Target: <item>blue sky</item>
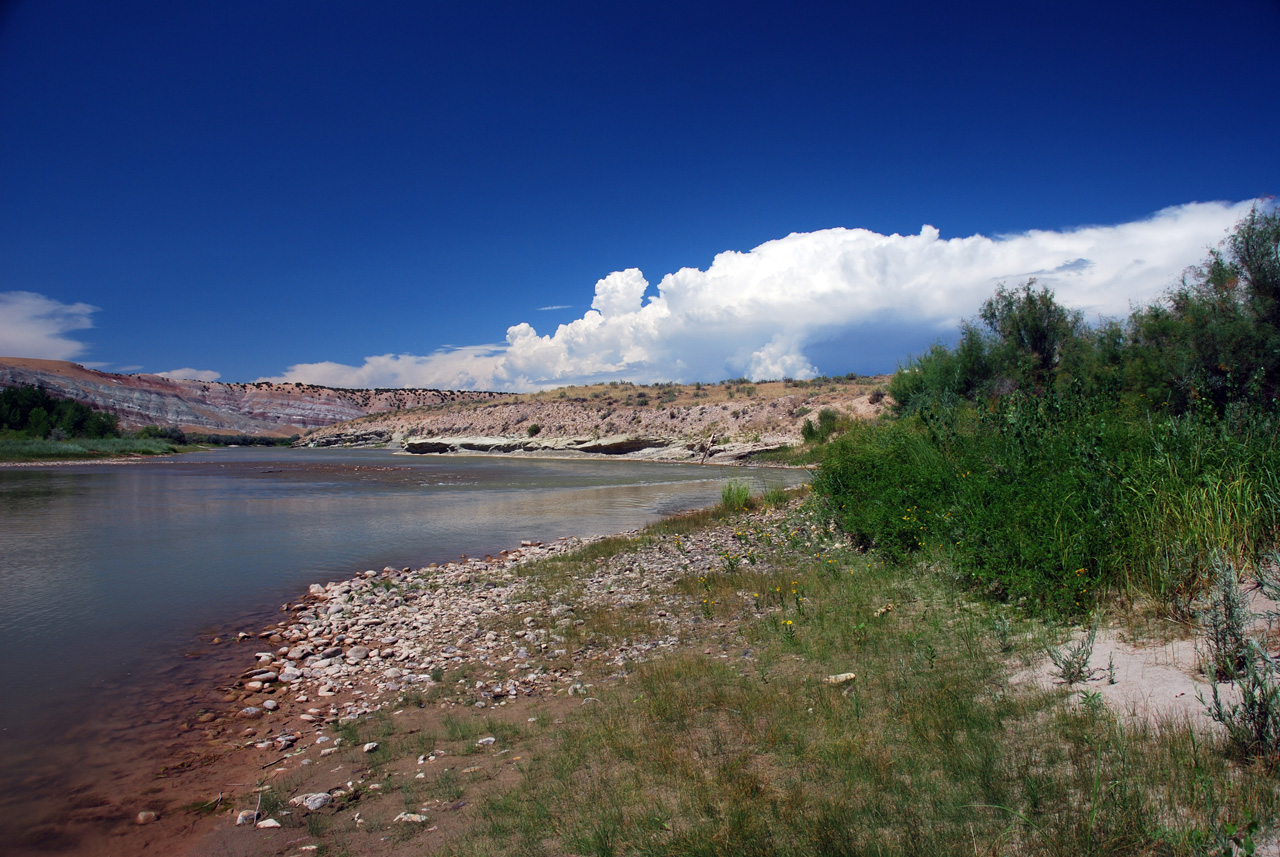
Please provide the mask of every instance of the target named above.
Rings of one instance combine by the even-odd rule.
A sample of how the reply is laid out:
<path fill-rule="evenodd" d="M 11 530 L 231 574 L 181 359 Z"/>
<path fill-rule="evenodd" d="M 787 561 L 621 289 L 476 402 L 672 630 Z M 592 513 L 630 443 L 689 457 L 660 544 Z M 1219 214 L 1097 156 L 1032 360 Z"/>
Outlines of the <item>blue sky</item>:
<path fill-rule="evenodd" d="M 952 331 L 998 283 L 1035 275 L 1089 313 L 1118 313 L 1155 295 L 1216 242 L 1254 199 L 1280 189 L 1280 113 L 1272 103 L 1280 5 L 1273 0 L 1202 3 L 634 3 L 26 2 L 0 8 L 0 354 L 68 358 L 111 371 L 178 371 L 235 381 L 270 377 L 347 385 L 525 388 L 594 379 L 686 380 L 884 371 Z"/>

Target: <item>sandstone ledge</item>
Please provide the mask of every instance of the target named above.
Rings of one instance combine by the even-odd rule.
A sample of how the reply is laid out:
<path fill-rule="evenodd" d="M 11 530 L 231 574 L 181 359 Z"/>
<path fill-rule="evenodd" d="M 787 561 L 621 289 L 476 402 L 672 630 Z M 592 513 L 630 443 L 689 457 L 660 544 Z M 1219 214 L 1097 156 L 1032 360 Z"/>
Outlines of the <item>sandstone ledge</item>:
<path fill-rule="evenodd" d="M 518 453 L 545 454 L 573 453 L 585 455 L 619 457 L 649 460 L 687 461 L 691 460 L 716 461 L 740 460 L 761 452 L 779 448 L 781 443 L 716 443 L 710 439 L 690 439 L 665 436 L 613 435 L 605 437 L 539 437 L 441 436 L 413 437 L 404 440 L 404 451 L 414 454 L 483 453 L 510 454 Z"/>

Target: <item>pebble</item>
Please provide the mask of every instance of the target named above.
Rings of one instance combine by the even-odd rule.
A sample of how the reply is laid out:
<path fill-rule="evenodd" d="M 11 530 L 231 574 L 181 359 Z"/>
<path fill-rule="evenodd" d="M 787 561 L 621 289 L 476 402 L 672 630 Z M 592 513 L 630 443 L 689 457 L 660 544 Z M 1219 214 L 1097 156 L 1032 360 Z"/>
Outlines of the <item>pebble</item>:
<path fill-rule="evenodd" d="M 135 818 L 135 823 L 139 825 L 146 825 L 156 822 L 158 818 L 157 814 L 153 811 L 140 811 Z"/>
<path fill-rule="evenodd" d="M 375 752 L 379 748 L 379 744 L 376 742 L 369 742 L 363 745 L 363 752 L 368 753 Z"/>
<path fill-rule="evenodd" d="M 237 815 L 235 823 L 238 826 L 254 823 L 257 817 L 257 813 L 253 810 L 249 810 L 241 810 Z"/>
<path fill-rule="evenodd" d="M 279 707 L 279 703 L 273 699 L 269 699 L 264 701 L 262 705 L 263 708 L 269 711 L 276 711 Z"/>

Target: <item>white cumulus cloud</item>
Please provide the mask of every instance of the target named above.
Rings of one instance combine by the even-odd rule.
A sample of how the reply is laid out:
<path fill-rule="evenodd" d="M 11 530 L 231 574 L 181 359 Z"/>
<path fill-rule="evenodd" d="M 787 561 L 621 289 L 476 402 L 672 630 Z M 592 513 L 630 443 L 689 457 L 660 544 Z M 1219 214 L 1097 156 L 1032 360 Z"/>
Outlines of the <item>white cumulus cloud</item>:
<path fill-rule="evenodd" d="M 297 364 L 275 379 L 350 387 L 399 386 L 518 390 L 621 378 L 638 382 L 714 380 L 745 375 L 752 378 L 811 377 L 819 371 L 805 351 L 817 342 L 872 334 L 880 325 L 950 333 L 962 318 L 971 317 L 999 283 L 1015 284 L 1032 277 L 1054 290 L 1061 303 L 1084 311 L 1087 318 L 1127 315 L 1132 305 L 1151 301 L 1218 243 L 1255 203 L 1194 203 L 1167 208 L 1144 220 L 1124 224 L 944 239 L 937 228 L 926 225 L 915 235 L 885 235 L 864 229 L 834 228 L 772 240 L 747 252 L 718 253 L 706 270 L 687 268 L 663 276 L 654 290 L 638 268 L 614 272 L 596 282 L 590 311 L 545 335 L 525 321 L 509 327 L 505 343 L 443 350 L 424 356 L 405 354 L 370 357 L 359 367 L 329 363 Z"/>
<path fill-rule="evenodd" d="M 159 376 L 176 380 L 193 380 L 210 382 L 218 380 L 221 376 L 219 372 L 211 370 L 200 370 L 189 368 L 177 369 L 153 373 Z"/>
<path fill-rule="evenodd" d="M 93 327 L 91 316 L 99 308 L 85 303 L 65 304 L 40 294 L 26 291 L 0 292 L 0 355 L 4 356 L 59 360 L 71 360 L 85 351 L 87 345 L 65 335 L 74 331 Z"/>

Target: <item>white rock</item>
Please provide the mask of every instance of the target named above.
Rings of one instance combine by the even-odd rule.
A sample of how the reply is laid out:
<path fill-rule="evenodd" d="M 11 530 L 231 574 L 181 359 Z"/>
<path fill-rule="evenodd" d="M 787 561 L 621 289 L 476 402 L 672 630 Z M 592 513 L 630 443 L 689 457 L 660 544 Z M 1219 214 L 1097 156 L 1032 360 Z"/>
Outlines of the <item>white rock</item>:
<path fill-rule="evenodd" d="M 402 812 L 394 818 L 394 822 L 415 823 L 423 823 L 428 820 L 426 816 L 420 814 Z"/>
<path fill-rule="evenodd" d="M 333 799 L 331 795 L 327 793 L 309 793 L 294 798 L 290 800 L 290 804 L 294 806 L 304 806 L 307 810 L 315 811 L 323 808 L 331 804 Z"/>
<path fill-rule="evenodd" d="M 269 818 L 258 822 L 255 826 L 259 829 L 265 829 L 280 828 L 281 826 L 280 822 L 274 819 Z"/>
<path fill-rule="evenodd" d="M 371 753 L 375 751 L 379 748 L 379 744 L 376 742 L 367 742 L 363 747 L 363 752 L 367 753 Z"/>
<path fill-rule="evenodd" d="M 254 823 L 258 814 L 253 810 L 241 810 L 237 815 L 235 823 L 238 826 Z"/>
<path fill-rule="evenodd" d="M 158 820 L 157 814 L 153 811 L 140 811 L 135 818 L 135 823 L 139 825 L 145 825 L 153 823 Z"/>

